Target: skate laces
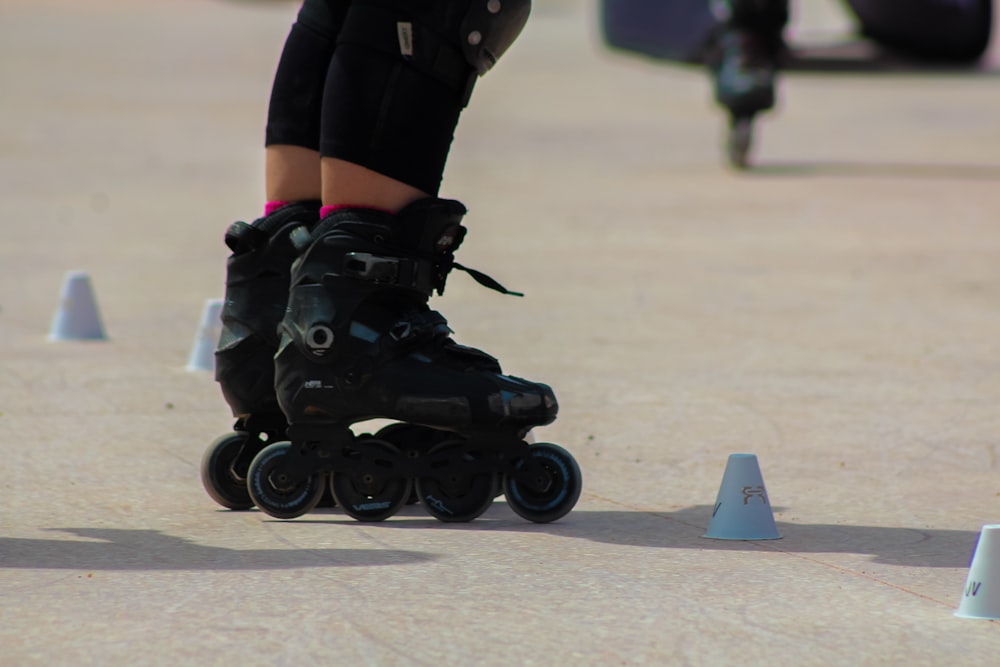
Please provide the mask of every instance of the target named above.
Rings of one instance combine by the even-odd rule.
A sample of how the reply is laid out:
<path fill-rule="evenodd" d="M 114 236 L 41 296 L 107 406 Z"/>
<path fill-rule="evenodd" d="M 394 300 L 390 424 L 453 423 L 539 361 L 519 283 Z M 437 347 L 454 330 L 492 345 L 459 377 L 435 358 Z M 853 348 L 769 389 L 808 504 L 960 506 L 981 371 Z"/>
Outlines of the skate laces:
<path fill-rule="evenodd" d="M 505 287 L 493 278 L 482 272 L 465 266 L 457 262 L 452 262 L 453 267 L 466 273 L 472 277 L 476 282 L 483 286 L 505 295 L 524 297 L 523 293 L 510 290 Z M 443 293 L 443 286 L 439 293 Z"/>
<path fill-rule="evenodd" d="M 453 252 L 447 252 L 442 254 L 435 254 L 417 253 L 413 256 L 419 261 L 429 262 L 435 268 L 435 279 L 433 288 L 439 296 L 443 296 L 447 277 L 453 268 L 465 272 L 480 285 L 505 295 L 523 297 L 525 293 L 510 290 L 495 279 L 481 271 L 466 266 L 454 260 Z"/>

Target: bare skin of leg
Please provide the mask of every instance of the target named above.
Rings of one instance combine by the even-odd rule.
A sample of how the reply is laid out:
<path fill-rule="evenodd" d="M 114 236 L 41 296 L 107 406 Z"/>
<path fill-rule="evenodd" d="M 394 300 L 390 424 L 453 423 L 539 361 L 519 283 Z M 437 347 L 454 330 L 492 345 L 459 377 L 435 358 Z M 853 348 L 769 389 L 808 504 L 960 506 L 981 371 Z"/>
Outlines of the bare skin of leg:
<path fill-rule="evenodd" d="M 374 208 L 396 213 L 412 202 L 430 196 L 421 190 L 359 165 L 335 158 L 323 157 L 321 163 L 322 200 L 324 205 L 345 205 Z"/>
<path fill-rule="evenodd" d="M 289 202 L 311 200 L 319 200 L 321 196 L 320 157 L 318 152 L 303 147 L 288 145 L 272 145 L 265 148 L 265 192 L 267 200 L 272 202 L 279 201 Z"/>
<path fill-rule="evenodd" d="M 367 207 L 385 210 L 395 213 L 414 201 L 428 197 L 423 191 L 359 165 L 334 158 L 321 158 L 318 152 L 306 148 L 289 145 L 272 145 L 265 149 L 265 188 L 267 201 L 284 201 L 321 200 L 326 205 L 346 205 Z"/>

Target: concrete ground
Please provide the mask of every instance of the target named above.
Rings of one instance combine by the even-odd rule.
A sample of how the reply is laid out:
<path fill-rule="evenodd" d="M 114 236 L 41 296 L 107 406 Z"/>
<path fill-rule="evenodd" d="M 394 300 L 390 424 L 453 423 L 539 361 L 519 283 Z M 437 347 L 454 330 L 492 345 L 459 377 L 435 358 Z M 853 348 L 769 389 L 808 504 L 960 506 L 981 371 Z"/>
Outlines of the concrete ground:
<path fill-rule="evenodd" d="M 561 398 L 560 420 L 537 435 L 574 451 L 586 480 L 576 511 L 555 524 L 529 525 L 499 501 L 483 518 L 467 525 L 442 525 L 414 507 L 379 525 L 360 524 L 331 509 L 288 522 L 218 508 L 201 488 L 198 463 L 208 443 L 232 424 L 211 372 L 185 370 L 205 300 L 222 297 L 227 223 L 257 215 L 263 203 L 261 135 L 270 77 L 296 3 L 238 0 L 5 0 L 0 10 L 0 432 L 5 462 L 0 498 L 0 665 L 995 665 L 1000 647 L 998 623 L 955 618 L 981 526 L 1000 521 L 1000 87 L 994 65 L 975 73 L 796 74 L 784 81 L 782 108 L 761 123 L 755 170 L 736 174 L 722 162 L 722 121 L 702 73 L 604 50 L 592 2 L 539 0 L 523 37 L 479 86 L 460 127 L 442 192 L 468 204 L 470 234 L 459 259 L 526 293 L 524 300 L 496 295 L 455 273 L 439 306 L 462 341 L 493 352 L 510 372 L 550 382 Z M 756 453 L 782 540 L 733 542 L 703 539 L 729 454 Z M 92 342 L 46 340 L 65 275 L 75 269 L 89 274 L 109 339 Z M 840 29 L 844 19 L 831 4 L 802 3 L 806 29 Z"/>

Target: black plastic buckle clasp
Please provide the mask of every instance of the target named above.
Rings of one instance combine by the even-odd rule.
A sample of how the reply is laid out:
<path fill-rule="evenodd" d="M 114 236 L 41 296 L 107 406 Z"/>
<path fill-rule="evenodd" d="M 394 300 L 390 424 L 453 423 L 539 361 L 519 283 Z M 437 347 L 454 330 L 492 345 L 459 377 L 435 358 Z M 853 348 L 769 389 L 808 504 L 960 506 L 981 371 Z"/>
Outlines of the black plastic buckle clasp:
<path fill-rule="evenodd" d="M 348 276 L 367 280 L 378 283 L 388 283 L 393 284 L 398 282 L 399 272 L 399 259 L 360 252 L 350 252 L 345 254 L 344 265 L 344 271 Z"/>

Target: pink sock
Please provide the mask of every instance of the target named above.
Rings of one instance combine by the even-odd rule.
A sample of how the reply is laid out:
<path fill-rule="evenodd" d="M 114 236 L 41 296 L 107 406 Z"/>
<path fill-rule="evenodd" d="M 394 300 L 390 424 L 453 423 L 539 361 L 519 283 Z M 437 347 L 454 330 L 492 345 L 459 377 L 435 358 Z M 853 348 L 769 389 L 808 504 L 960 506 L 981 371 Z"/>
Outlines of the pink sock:
<path fill-rule="evenodd" d="M 264 214 L 266 216 L 271 214 L 290 203 L 286 201 L 270 201 L 265 204 Z"/>

